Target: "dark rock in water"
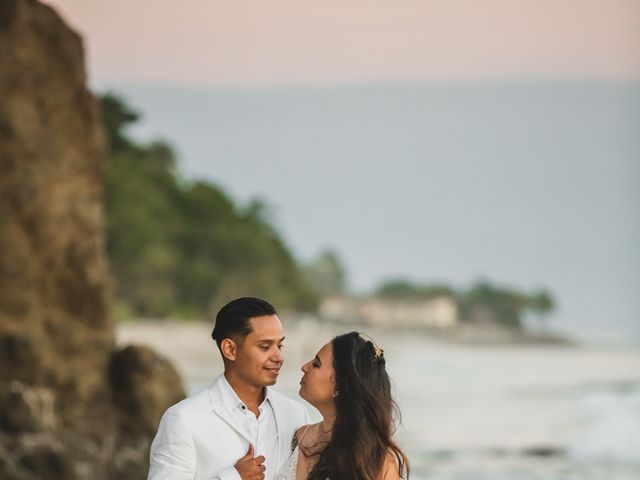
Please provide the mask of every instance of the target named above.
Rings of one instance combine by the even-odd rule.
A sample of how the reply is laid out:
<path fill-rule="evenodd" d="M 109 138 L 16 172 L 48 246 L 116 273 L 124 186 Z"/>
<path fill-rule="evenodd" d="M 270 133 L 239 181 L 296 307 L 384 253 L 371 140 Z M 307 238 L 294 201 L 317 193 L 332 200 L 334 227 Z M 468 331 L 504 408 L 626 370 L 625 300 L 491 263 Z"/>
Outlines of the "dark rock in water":
<path fill-rule="evenodd" d="M 565 450 L 556 446 L 548 445 L 539 445 L 525 448 L 521 451 L 524 455 L 536 457 L 549 457 L 562 456 L 566 454 Z"/>
<path fill-rule="evenodd" d="M 104 245 L 103 175 L 108 157 L 97 102 L 87 88 L 81 38 L 66 25 L 53 9 L 35 0 L 1 0 L 0 5 L 0 251 L 0 439 L 0 478 L 121 479 L 144 478 L 149 443 L 163 409 L 185 396 L 180 378 L 168 362 L 146 348 L 137 347 L 116 351 L 114 327 L 109 316 L 111 286 Z"/>

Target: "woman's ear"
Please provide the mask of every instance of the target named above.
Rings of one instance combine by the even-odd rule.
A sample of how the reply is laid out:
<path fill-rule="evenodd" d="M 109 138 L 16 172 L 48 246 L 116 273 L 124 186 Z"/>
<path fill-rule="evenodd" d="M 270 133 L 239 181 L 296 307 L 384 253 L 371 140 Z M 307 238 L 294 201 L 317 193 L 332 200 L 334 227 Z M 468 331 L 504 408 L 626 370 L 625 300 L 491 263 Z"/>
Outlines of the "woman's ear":
<path fill-rule="evenodd" d="M 235 361 L 237 353 L 237 345 L 231 338 L 226 338 L 221 341 L 220 348 L 223 357 L 230 361 Z"/>

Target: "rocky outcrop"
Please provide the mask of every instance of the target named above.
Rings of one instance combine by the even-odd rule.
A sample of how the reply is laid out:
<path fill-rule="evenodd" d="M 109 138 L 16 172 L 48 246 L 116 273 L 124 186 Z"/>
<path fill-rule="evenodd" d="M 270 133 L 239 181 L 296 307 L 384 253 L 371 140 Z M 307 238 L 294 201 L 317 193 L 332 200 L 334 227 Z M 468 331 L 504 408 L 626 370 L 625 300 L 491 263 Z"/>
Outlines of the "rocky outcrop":
<path fill-rule="evenodd" d="M 97 103 L 87 88 L 81 38 L 64 24 L 55 11 L 35 0 L 1 0 L 0 5 L 0 478 L 16 479 L 39 478 L 73 479 L 144 478 L 148 445 L 162 410 L 185 395 L 178 375 L 169 363 L 145 347 L 131 347 L 117 352 L 109 314 L 110 284 L 104 245 L 103 174 L 108 160 Z"/>

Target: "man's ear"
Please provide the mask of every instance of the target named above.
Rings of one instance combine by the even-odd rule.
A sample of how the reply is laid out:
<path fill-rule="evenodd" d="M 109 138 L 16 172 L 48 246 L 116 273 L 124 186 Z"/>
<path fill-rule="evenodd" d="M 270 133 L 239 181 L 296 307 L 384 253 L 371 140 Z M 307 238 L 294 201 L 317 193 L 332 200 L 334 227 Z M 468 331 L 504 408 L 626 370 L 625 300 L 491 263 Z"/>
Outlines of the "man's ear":
<path fill-rule="evenodd" d="M 237 345 L 231 338 L 226 338 L 221 341 L 220 348 L 223 357 L 230 361 L 235 361 L 237 353 Z"/>

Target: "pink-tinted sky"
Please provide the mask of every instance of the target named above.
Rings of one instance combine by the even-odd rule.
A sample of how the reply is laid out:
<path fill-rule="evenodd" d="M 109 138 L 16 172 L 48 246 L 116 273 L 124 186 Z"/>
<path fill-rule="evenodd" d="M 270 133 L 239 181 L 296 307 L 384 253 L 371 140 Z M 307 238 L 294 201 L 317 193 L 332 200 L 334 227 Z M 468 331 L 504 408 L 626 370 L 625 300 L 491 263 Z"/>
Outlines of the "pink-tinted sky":
<path fill-rule="evenodd" d="M 640 79 L 640 1 L 636 0 L 299 0 L 186 0 L 179 2 L 172 0 L 134 1 L 129 0 L 49 0 L 86 39 L 92 80 L 103 82 L 144 82 L 210 85 L 253 86 L 302 84 L 331 84 L 433 80 L 510 78 L 514 77 Z"/>

